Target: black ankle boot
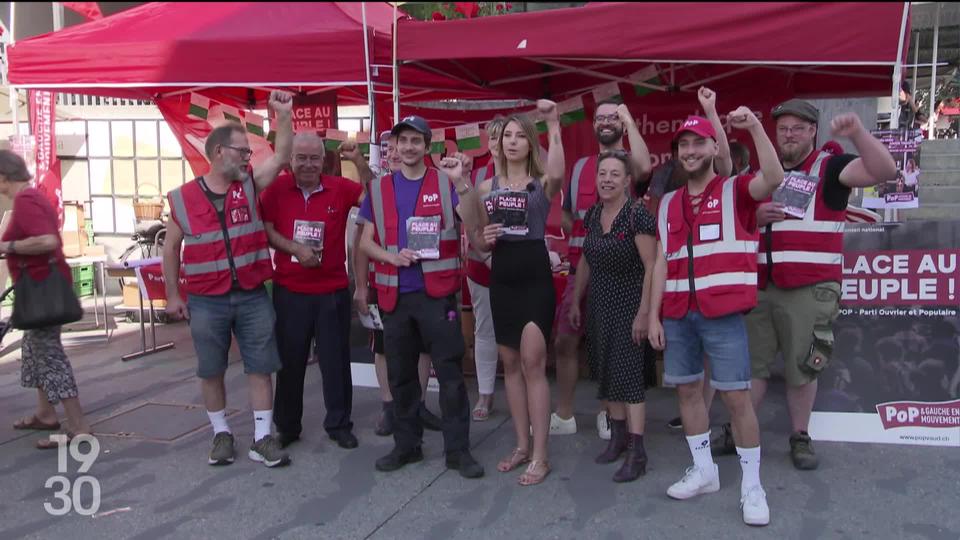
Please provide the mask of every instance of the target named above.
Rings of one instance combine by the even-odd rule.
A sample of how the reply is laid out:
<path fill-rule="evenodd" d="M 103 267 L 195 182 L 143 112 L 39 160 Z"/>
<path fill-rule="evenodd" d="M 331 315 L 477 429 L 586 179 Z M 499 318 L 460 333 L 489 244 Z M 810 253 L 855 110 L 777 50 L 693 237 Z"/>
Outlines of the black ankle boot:
<path fill-rule="evenodd" d="M 612 463 L 617 460 L 627 448 L 626 427 L 626 420 L 622 420 L 610 419 L 611 431 L 611 437 L 605 451 L 595 459 L 595 463 L 602 464 Z"/>
<path fill-rule="evenodd" d="M 643 442 L 643 435 L 639 434 L 627 433 L 627 447 L 625 459 L 621 467 L 612 478 L 616 482 L 630 482 L 645 474 L 647 462 L 647 457 Z"/>

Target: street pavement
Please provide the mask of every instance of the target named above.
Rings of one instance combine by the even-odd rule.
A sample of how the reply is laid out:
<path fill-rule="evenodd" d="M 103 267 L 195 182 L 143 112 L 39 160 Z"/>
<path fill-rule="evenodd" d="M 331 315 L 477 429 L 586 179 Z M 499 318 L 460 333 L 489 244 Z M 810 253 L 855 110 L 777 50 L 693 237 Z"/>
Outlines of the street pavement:
<path fill-rule="evenodd" d="M 45 433 L 12 430 L 14 420 L 33 411 L 36 393 L 19 387 L 18 334 L 7 335 L 0 357 L 0 538 L 138 538 L 494 539 L 773 538 L 778 539 L 960 539 L 960 451 L 944 448 L 816 442 L 822 465 L 818 471 L 796 471 L 789 462 L 788 427 L 781 385 L 773 384 L 761 417 L 763 457 L 761 473 L 773 517 L 768 528 L 744 526 L 738 506 L 740 469 L 736 457 L 718 458 L 722 491 L 683 502 L 670 500 L 664 493 L 691 462 L 683 435 L 665 426 L 676 413 L 676 396 L 669 388 L 648 391 L 646 448 L 650 459 L 647 474 L 635 483 L 615 484 L 610 480 L 618 465 L 596 465 L 592 460 L 606 444 L 597 438 L 595 386 L 585 381 L 578 386 L 576 411 L 579 433 L 550 438 L 552 473 L 540 486 L 522 487 L 516 483 L 521 470 L 501 475 L 494 466 L 515 445 L 501 380 L 492 419 L 471 425 L 473 454 L 486 468 L 485 478 L 469 481 L 444 468 L 441 434 L 427 431 L 424 436 L 425 460 L 393 473 L 376 472 L 373 461 L 390 450 L 393 440 L 372 433 L 380 407 L 377 389 L 355 388 L 353 418 L 360 448 L 343 451 L 322 432 L 323 406 L 319 370 L 312 365 L 307 374 L 303 439 L 289 448 L 293 462 L 288 468 L 268 469 L 245 457 L 254 431 L 244 375 L 235 349 L 227 376 L 229 420 L 237 440 L 238 460 L 228 467 L 211 467 L 205 462 L 212 436 L 194 375 L 195 356 L 185 323 L 158 327 L 158 339 L 176 341 L 175 349 L 123 363 L 118 357 L 139 347 L 136 326 L 123 323 L 108 343 L 93 341 L 68 346 L 83 404 L 98 436 L 101 452 L 86 474 L 77 473 L 78 461 L 67 459 L 69 480 L 89 475 L 99 482 L 102 500 L 97 514 L 51 516 L 43 503 L 62 506 L 48 480 L 58 475 L 58 452 L 34 450 L 34 442 Z M 80 481 L 79 506 L 89 509 L 93 493 L 87 481 Z M 712 411 L 715 426 L 727 416 L 719 400 Z M 428 396 L 428 407 L 439 412 L 436 393 Z M 475 380 L 468 379 L 472 403 L 476 394 Z"/>

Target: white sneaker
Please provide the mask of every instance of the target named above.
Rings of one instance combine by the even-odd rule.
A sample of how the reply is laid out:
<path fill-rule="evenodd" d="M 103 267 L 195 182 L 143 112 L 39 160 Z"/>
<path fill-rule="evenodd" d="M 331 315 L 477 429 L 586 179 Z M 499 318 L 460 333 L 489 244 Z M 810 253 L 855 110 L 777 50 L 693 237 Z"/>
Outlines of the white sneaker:
<path fill-rule="evenodd" d="M 603 440 L 611 440 L 611 429 L 608 415 L 606 410 L 601 410 L 597 416 L 597 429 L 599 437 Z"/>
<path fill-rule="evenodd" d="M 750 488 L 741 498 L 740 506 L 741 505 L 743 520 L 746 524 L 756 526 L 764 526 L 769 524 L 770 518 L 769 508 L 767 504 L 765 492 L 761 486 L 757 485 Z"/>
<path fill-rule="evenodd" d="M 712 470 L 709 473 L 695 466 L 688 467 L 683 478 L 669 487 L 667 491 L 667 495 L 672 498 L 680 500 L 688 499 L 700 494 L 717 492 L 720 488 L 718 467 L 714 462 Z"/>
<path fill-rule="evenodd" d="M 561 418 L 555 412 L 551 414 L 549 433 L 551 435 L 571 435 L 577 433 L 577 424 L 574 416 L 566 420 Z M 532 434 L 532 425 L 531 427 L 531 436 Z"/>

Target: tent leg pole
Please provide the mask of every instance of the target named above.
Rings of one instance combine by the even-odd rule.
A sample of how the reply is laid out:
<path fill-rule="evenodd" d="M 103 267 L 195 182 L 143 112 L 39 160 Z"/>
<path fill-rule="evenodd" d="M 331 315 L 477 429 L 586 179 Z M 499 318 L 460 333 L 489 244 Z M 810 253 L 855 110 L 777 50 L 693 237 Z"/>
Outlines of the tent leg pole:
<path fill-rule="evenodd" d="M 393 59 L 393 123 L 399 122 L 399 107 L 400 103 L 399 88 L 399 78 L 397 52 L 397 44 L 398 40 L 397 33 L 398 29 L 397 18 L 397 3 L 393 3 L 393 31 L 392 35 Z"/>
<path fill-rule="evenodd" d="M 934 27 L 931 80 L 930 87 L 929 112 L 928 120 L 932 122 L 935 110 L 937 71 L 939 36 L 940 11 L 941 3 L 937 2 L 935 10 Z M 929 140 L 935 139 L 935 128 L 929 130 L 928 135 Z"/>
<path fill-rule="evenodd" d="M 361 2 L 361 9 L 363 29 L 364 48 L 365 60 L 365 70 L 367 81 L 368 98 L 370 115 L 370 127 L 371 137 L 375 136 L 376 132 L 375 96 L 373 91 L 373 87 L 370 70 L 371 66 L 369 49 L 368 30 L 366 14 L 366 2 Z"/>

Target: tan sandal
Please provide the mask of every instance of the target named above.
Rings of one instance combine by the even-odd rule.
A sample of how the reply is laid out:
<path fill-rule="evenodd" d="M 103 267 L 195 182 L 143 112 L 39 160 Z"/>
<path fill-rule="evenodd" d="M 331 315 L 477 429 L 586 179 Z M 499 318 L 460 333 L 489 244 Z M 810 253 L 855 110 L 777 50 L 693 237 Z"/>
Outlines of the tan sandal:
<path fill-rule="evenodd" d="M 497 470 L 504 473 L 512 471 L 518 467 L 529 462 L 529 450 L 523 450 L 519 448 L 515 448 L 510 455 L 500 461 L 497 466 Z"/>
<path fill-rule="evenodd" d="M 542 483 L 549 473 L 550 473 L 551 469 L 547 460 L 532 460 L 523 474 L 518 478 L 518 483 L 523 486 L 529 486 Z"/>

